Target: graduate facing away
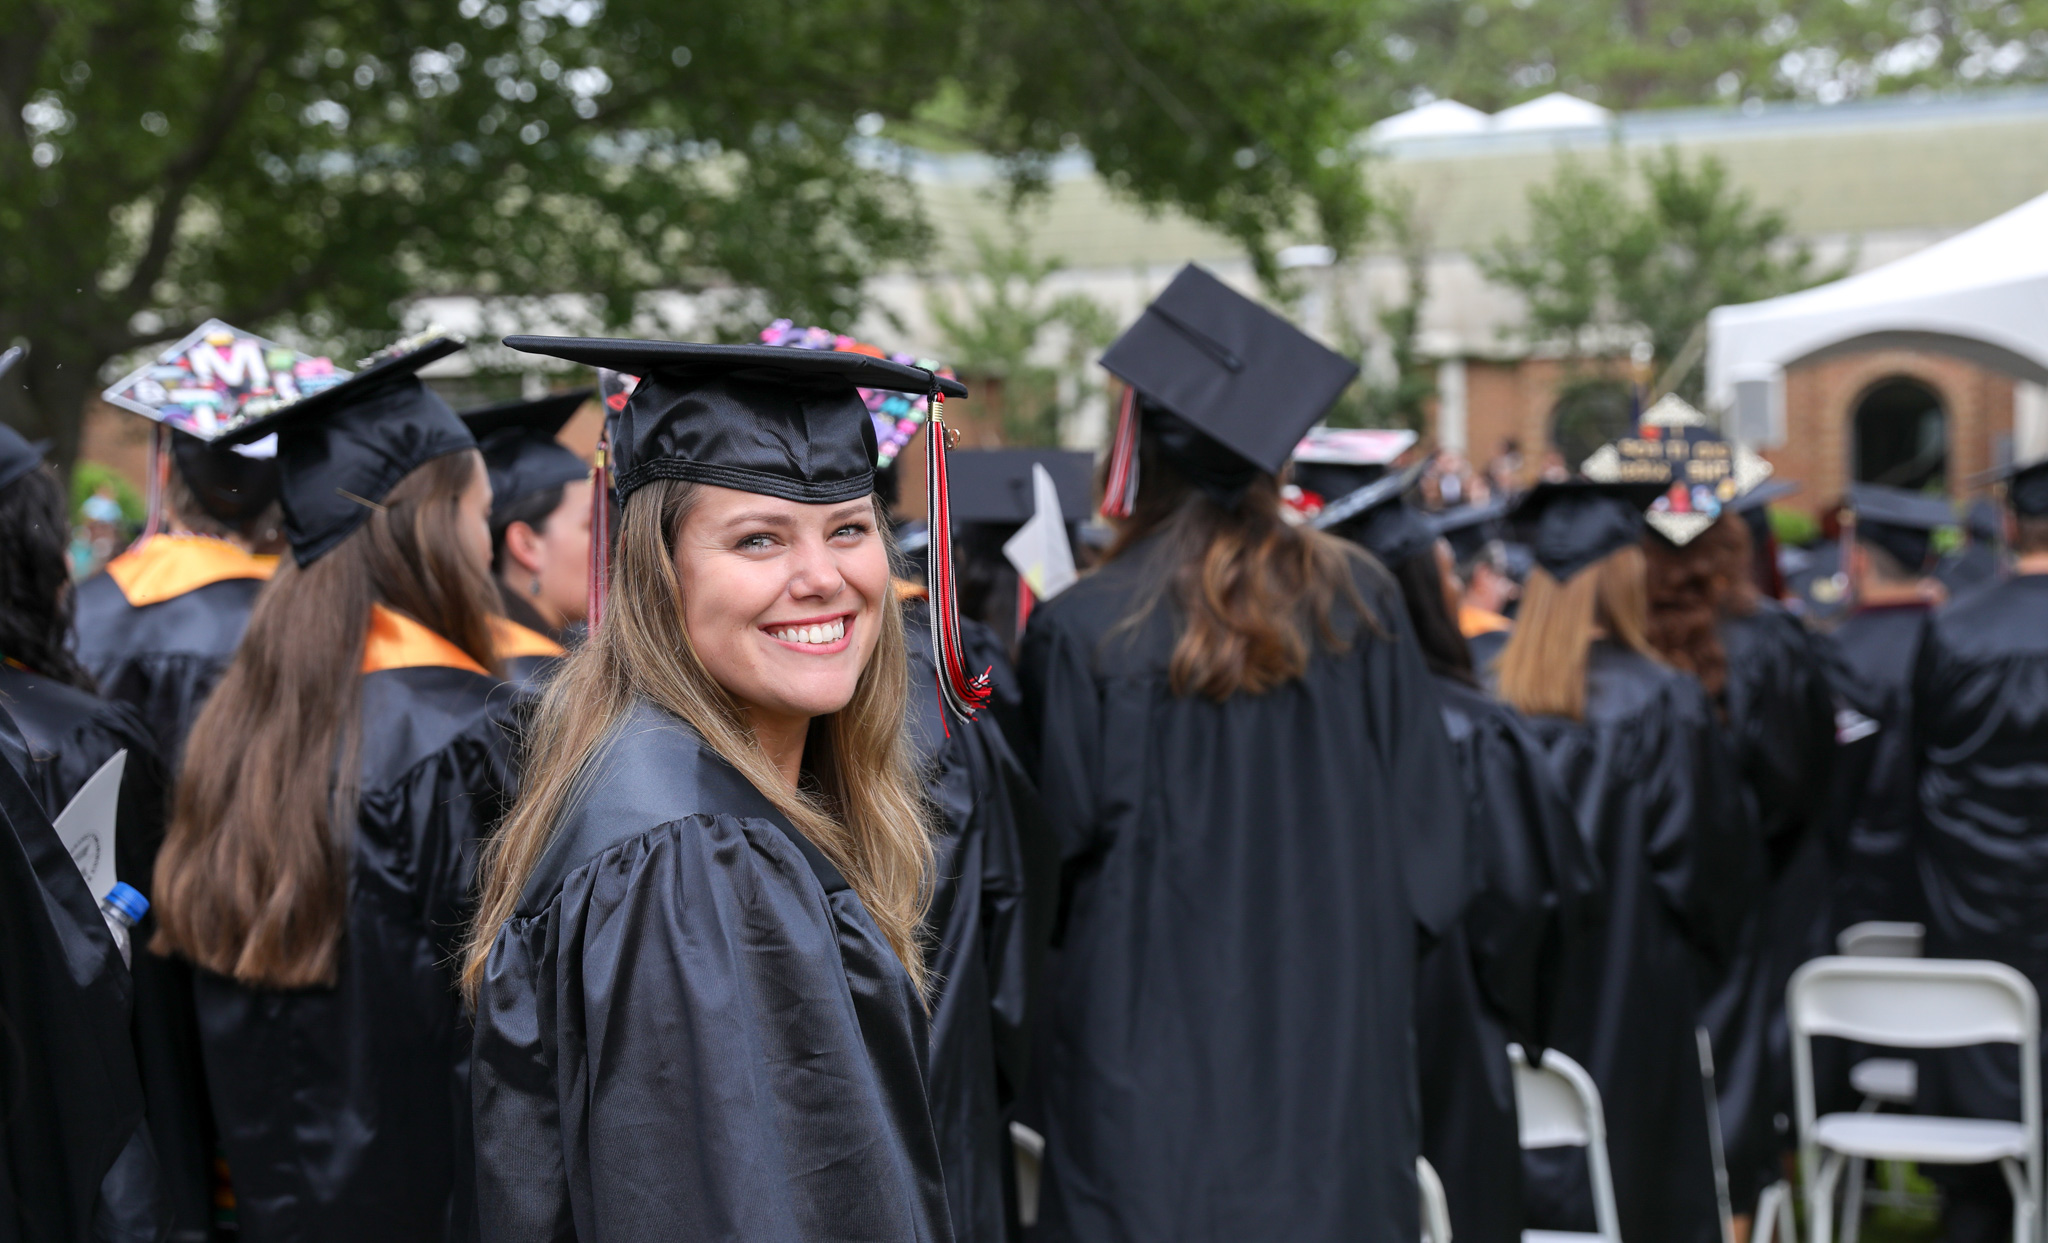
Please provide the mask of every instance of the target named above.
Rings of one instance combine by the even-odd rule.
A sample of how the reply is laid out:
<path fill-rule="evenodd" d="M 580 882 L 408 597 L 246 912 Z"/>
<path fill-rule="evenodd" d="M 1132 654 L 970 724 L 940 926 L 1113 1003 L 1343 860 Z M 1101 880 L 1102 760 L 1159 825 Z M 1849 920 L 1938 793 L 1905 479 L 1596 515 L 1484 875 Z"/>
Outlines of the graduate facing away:
<path fill-rule="evenodd" d="M 511 347 L 639 375 L 611 443 L 620 514 L 603 615 L 551 682 L 538 714 L 522 798 L 495 845 L 465 981 L 476 1002 L 475 1112 L 481 1233 L 484 1240 L 745 1240 L 773 1243 L 846 1238 L 943 1243 L 953 1237 L 925 1091 L 928 1033 L 918 933 L 933 855 L 905 731 L 907 650 L 873 480 L 878 443 L 858 387 L 964 396 L 965 389 L 922 370 L 854 353 L 514 336 Z M 939 650 L 958 645 L 950 599 L 939 596 Z"/>
<path fill-rule="evenodd" d="M 1062 915 L 1048 969 L 1046 1026 L 1034 1064 L 1047 1145 L 1038 1239 L 1205 1243 L 1258 1239 L 1411 1243 L 1419 1235 L 1415 1165 L 1419 1139 L 1411 1016 L 1417 957 L 1427 936 L 1447 931 L 1466 893 L 1463 803 L 1438 700 L 1395 584 L 1361 549 L 1282 520 L 1277 473 L 1299 438 L 1356 375 L 1352 365 L 1199 269 L 1187 268 L 1102 360 L 1133 387 L 1111 459 L 1107 506 L 1124 524 L 1105 564 L 1032 614 L 1022 656 L 1026 714 L 1036 720 L 1041 787 L 1063 858 Z"/>

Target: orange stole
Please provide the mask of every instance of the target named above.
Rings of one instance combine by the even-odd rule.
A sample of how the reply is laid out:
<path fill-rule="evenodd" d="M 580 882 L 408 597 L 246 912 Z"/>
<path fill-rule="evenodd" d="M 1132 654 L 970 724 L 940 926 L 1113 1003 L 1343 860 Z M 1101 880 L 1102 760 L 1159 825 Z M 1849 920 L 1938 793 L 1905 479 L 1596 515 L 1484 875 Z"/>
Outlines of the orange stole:
<path fill-rule="evenodd" d="M 463 669 L 486 675 L 486 670 L 458 646 L 420 623 L 382 605 L 373 605 L 360 671 L 365 674 L 388 670 L 417 667 L 446 667 Z"/>
<path fill-rule="evenodd" d="M 562 656 L 567 650 L 546 636 L 507 618 L 494 617 L 491 621 L 494 644 L 500 660 L 536 656 Z"/>
<path fill-rule="evenodd" d="M 1462 635 L 1469 639 L 1485 634 L 1512 629 L 1512 623 L 1502 615 L 1472 606 L 1461 606 L 1457 620 Z"/>
<path fill-rule="evenodd" d="M 216 582 L 234 579 L 270 579 L 277 568 L 276 556 L 257 556 L 221 540 L 193 536 L 159 535 L 117 556 L 107 564 L 106 571 L 131 606 L 139 608 L 175 598 Z"/>

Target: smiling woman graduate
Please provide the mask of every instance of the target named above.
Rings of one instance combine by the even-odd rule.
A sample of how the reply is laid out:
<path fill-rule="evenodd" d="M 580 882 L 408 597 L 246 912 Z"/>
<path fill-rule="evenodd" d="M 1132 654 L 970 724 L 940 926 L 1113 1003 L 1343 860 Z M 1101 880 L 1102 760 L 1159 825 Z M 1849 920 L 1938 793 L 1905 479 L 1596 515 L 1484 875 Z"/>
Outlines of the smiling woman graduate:
<path fill-rule="evenodd" d="M 550 683 L 536 721 L 524 796 L 495 846 L 466 977 L 477 1007 L 475 1100 L 482 1237 L 487 1240 L 949 1240 L 952 1234 L 926 1097 L 927 1024 L 917 926 L 929 888 L 932 852 L 905 733 L 906 648 L 881 511 L 873 495 L 876 434 L 857 387 L 965 394 L 926 371 L 862 355 L 741 346 L 512 337 L 507 345 L 642 376 L 621 413 L 611 449 L 621 509 L 603 619 Z"/>

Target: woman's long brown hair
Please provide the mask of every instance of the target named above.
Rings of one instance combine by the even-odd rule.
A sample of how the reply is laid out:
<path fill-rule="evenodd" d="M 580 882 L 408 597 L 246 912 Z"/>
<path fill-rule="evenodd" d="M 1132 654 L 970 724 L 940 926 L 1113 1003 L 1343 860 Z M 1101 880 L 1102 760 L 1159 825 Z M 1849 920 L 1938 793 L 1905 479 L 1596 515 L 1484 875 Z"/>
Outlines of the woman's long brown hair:
<path fill-rule="evenodd" d="M 483 465 L 472 451 L 434 458 L 404 477 L 357 532 L 304 569 L 287 557 L 257 602 L 235 659 L 195 720 L 154 880 L 159 932 L 152 947 L 254 987 L 291 988 L 333 984 L 345 927 L 360 765 L 362 658 L 372 605 L 382 603 L 442 635 L 490 670 L 497 667 L 490 625 L 497 597 L 487 574 L 462 544 L 457 523 L 458 499 Z"/>
<path fill-rule="evenodd" d="M 1540 567 L 1531 571 L 1514 628 L 1497 661 L 1500 697 L 1526 715 L 1556 716 L 1576 721 L 1584 720 L 1589 650 L 1603 631 L 1606 637 L 1652 659 L 1660 659 L 1649 640 L 1644 554 L 1640 547 L 1628 545 L 1561 583 Z"/>
<path fill-rule="evenodd" d="M 1169 664 L 1169 684 L 1176 695 L 1199 694 L 1219 702 L 1237 694 L 1262 694 L 1304 674 L 1318 646 L 1339 651 L 1349 642 L 1334 621 L 1337 603 L 1342 598 L 1366 626 L 1378 625 L 1354 577 L 1369 555 L 1338 537 L 1287 523 L 1281 514 L 1277 480 L 1259 473 L 1238 505 L 1226 510 L 1189 481 L 1147 439 L 1141 443 L 1140 487 L 1136 505 L 1106 557 L 1113 560 L 1141 541 L 1156 536 L 1166 544 L 1165 562 L 1176 568 L 1157 594 L 1144 597 L 1123 625 L 1134 626 L 1170 591 L 1181 615 L 1180 632 Z"/>
<path fill-rule="evenodd" d="M 1738 516 L 1726 512 L 1689 544 L 1679 547 L 1653 536 L 1646 541 L 1650 637 L 1658 652 L 1675 667 L 1693 675 L 1717 701 L 1726 687 L 1727 661 L 1718 626 L 1724 618 L 1752 614 L 1759 605 L 1751 571 L 1751 542 L 1746 526 Z"/>
<path fill-rule="evenodd" d="M 925 981 L 918 927 L 928 901 L 933 855 L 925 809 L 903 729 L 908 690 L 908 664 L 900 605 L 893 590 L 874 603 L 880 626 L 876 647 L 846 708 L 813 721 L 805 756 L 806 781 L 792 790 L 749 731 L 740 705 L 716 682 L 695 651 L 683 622 L 683 588 L 673 560 L 676 542 L 699 493 L 694 484 L 663 480 L 637 489 L 622 508 L 603 624 L 551 680 L 532 728 L 521 797 L 486 853 L 484 893 L 461 984 L 473 1003 L 494 941 L 583 784 L 606 737 L 641 698 L 687 722 L 712 750 L 739 772 L 840 869 L 918 986 Z M 888 529 L 878 505 L 878 527 Z"/>

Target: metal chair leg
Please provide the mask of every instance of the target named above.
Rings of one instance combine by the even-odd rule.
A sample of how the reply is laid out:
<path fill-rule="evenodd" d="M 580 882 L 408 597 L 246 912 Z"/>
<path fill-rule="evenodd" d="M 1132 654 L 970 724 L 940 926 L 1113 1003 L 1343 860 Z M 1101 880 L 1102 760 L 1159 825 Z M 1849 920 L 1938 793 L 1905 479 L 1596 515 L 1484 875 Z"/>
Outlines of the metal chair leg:
<path fill-rule="evenodd" d="M 2020 1163 L 2011 1158 L 2004 1158 L 1999 1164 L 2014 1200 L 2013 1233 L 2014 1243 L 2033 1243 L 2035 1236 L 2035 1220 L 2038 1210 L 2030 1192 Z"/>
<path fill-rule="evenodd" d="M 1841 1243 L 1858 1243 L 1865 1194 L 1867 1163 L 1862 1157 L 1851 1157 L 1848 1161 L 1844 1196 L 1841 1235 Z"/>
<path fill-rule="evenodd" d="M 1844 1161 L 1842 1154 L 1829 1152 L 1825 1154 L 1814 1182 L 1808 1193 L 1810 1243 L 1833 1243 L 1833 1201 L 1835 1189 L 1841 1173 Z"/>

